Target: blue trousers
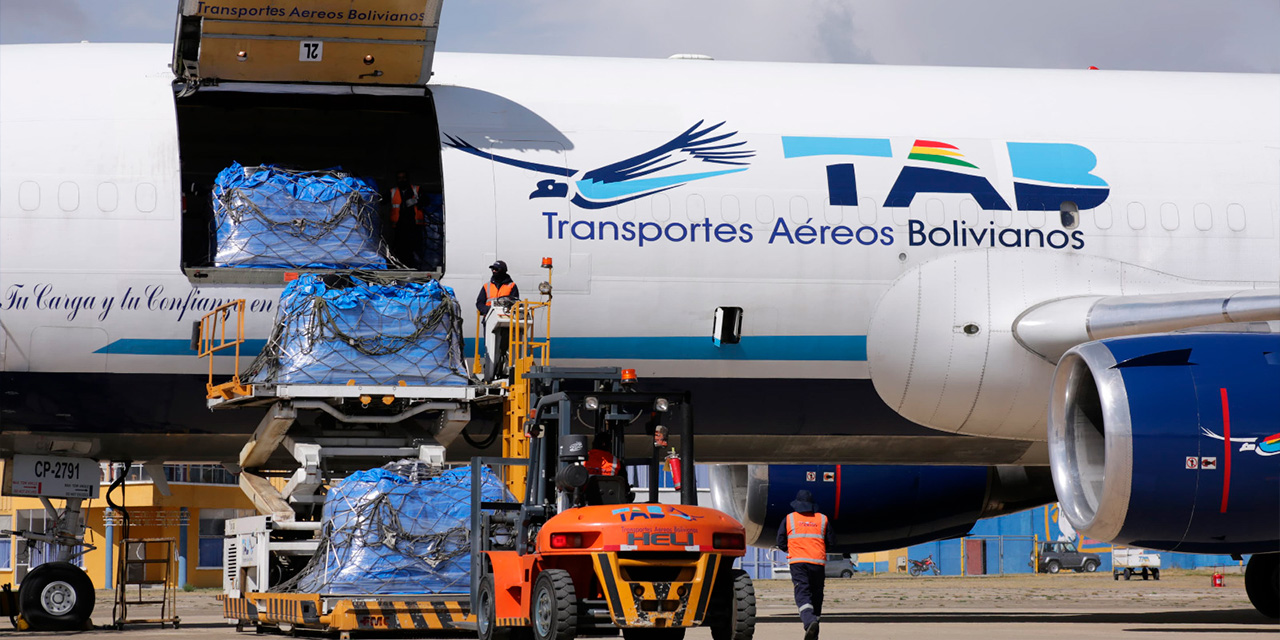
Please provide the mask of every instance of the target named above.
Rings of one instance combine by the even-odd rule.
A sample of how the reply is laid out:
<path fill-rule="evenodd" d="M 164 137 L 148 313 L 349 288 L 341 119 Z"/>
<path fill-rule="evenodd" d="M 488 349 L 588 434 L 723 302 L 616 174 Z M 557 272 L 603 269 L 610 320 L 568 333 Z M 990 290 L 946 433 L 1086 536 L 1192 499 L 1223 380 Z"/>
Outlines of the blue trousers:
<path fill-rule="evenodd" d="M 825 580 L 825 566 L 817 564 L 798 562 L 789 564 L 794 590 L 795 601 L 799 611 L 803 625 L 806 628 L 821 614 Z"/>

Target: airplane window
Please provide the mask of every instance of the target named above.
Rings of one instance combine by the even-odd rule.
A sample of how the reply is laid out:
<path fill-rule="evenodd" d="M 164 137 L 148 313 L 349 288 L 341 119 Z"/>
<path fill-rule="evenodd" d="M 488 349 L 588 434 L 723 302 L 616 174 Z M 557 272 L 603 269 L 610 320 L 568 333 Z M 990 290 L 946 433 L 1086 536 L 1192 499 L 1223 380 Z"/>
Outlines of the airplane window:
<path fill-rule="evenodd" d="M 79 191 L 77 183 L 69 182 L 64 182 L 59 185 L 58 198 L 59 208 L 65 212 L 71 212 L 76 210 L 79 205 Z"/>
<path fill-rule="evenodd" d="M 1146 215 L 1144 206 L 1140 203 L 1134 202 L 1128 205 L 1127 213 L 1128 223 L 1131 228 L 1135 230 L 1141 230 L 1145 228 L 1146 224 Z"/>
<path fill-rule="evenodd" d="M 1162 227 L 1166 230 L 1176 230 L 1179 225 L 1179 215 L 1178 210 L 1175 204 L 1166 202 L 1161 205 L 1160 219 Z"/>
<path fill-rule="evenodd" d="M 972 227 L 979 228 L 977 225 L 981 224 L 979 210 L 976 202 L 972 199 L 967 198 L 960 201 L 959 210 L 960 219 Z"/>
<path fill-rule="evenodd" d="M 724 222 L 735 223 L 739 221 L 741 217 L 740 206 L 739 202 L 736 196 L 730 195 L 724 195 L 721 200 L 721 218 Z"/>
<path fill-rule="evenodd" d="M 797 224 L 805 224 L 809 218 L 809 209 L 807 201 L 804 197 L 799 196 L 795 196 L 790 199 L 789 208 L 791 221 Z"/>
<path fill-rule="evenodd" d="M 670 220 L 671 216 L 671 203 L 669 197 L 665 194 L 657 194 L 647 199 L 652 200 L 653 214 L 654 221 L 661 222 L 666 222 Z"/>
<path fill-rule="evenodd" d="M 1060 206 L 1060 217 L 1062 225 L 1065 229 L 1074 229 L 1078 227 L 1080 219 L 1077 206 L 1074 202 L 1064 201 Z"/>
<path fill-rule="evenodd" d="M 22 209 L 26 211 L 35 211 L 39 208 L 40 196 L 39 186 L 36 182 L 30 181 L 24 181 L 19 187 L 19 204 Z"/>
<path fill-rule="evenodd" d="M 1009 227 L 1012 221 L 1012 215 L 1010 211 L 1004 210 L 999 210 L 994 212 L 995 221 L 997 226 L 1004 228 Z"/>
<path fill-rule="evenodd" d="M 875 201 L 870 198 L 861 198 L 859 201 L 858 210 L 859 222 L 863 225 L 874 225 L 877 221 L 877 206 Z"/>
<path fill-rule="evenodd" d="M 1114 222 L 1114 214 L 1111 205 L 1107 203 L 1103 203 L 1096 207 L 1093 211 L 1092 217 L 1096 227 L 1101 230 L 1107 230 L 1111 228 Z"/>
<path fill-rule="evenodd" d="M 1034 228 L 1043 228 L 1047 221 L 1047 216 L 1045 212 L 1041 210 L 1028 211 L 1028 223 Z"/>
<path fill-rule="evenodd" d="M 157 196 L 155 186 L 149 183 L 141 183 L 136 187 L 135 194 L 136 205 L 139 212 L 145 213 L 149 213 L 155 210 L 157 202 Z"/>
<path fill-rule="evenodd" d="M 824 220 L 827 224 L 836 225 L 843 223 L 844 212 L 843 211 L 844 207 L 840 205 L 832 205 L 830 199 L 828 198 L 824 200 Z"/>
<path fill-rule="evenodd" d="M 757 220 L 762 223 L 773 223 L 775 216 L 773 202 L 769 196 L 758 196 L 755 202 L 756 214 Z"/>
<path fill-rule="evenodd" d="M 1242 205 L 1233 203 L 1227 206 L 1227 217 L 1228 227 L 1233 231 L 1244 231 L 1246 224 L 1246 218 L 1245 211 Z"/>
<path fill-rule="evenodd" d="M 1209 230 L 1212 226 L 1212 210 L 1210 206 L 1204 203 L 1197 203 L 1193 209 L 1193 218 L 1195 226 L 1198 230 L 1205 231 Z"/>
<path fill-rule="evenodd" d="M 115 211 L 118 205 L 118 189 L 113 183 L 105 182 L 99 185 L 97 191 L 97 197 L 98 207 L 100 211 L 109 213 Z"/>
<path fill-rule="evenodd" d="M 943 204 L 939 199 L 931 198 L 926 202 L 926 219 L 931 226 L 938 227 L 945 225 L 945 209 Z"/>
<path fill-rule="evenodd" d="M 706 206 L 704 198 L 698 194 L 690 194 L 686 199 L 686 215 L 689 221 L 695 223 L 702 223 L 707 216 Z"/>

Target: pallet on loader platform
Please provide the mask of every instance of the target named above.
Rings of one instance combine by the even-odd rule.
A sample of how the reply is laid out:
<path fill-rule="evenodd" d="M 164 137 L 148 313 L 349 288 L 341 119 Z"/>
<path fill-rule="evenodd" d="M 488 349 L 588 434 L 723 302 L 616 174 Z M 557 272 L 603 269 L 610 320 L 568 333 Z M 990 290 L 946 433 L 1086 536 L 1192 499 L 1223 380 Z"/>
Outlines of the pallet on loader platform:
<path fill-rule="evenodd" d="M 471 630 L 476 628 L 466 594 L 412 595 L 336 595 L 269 593 L 247 593 L 240 597 L 222 597 L 224 617 L 237 620 L 237 630 L 252 627 L 256 629 L 277 628 L 282 625 L 327 633 L 338 633 L 343 638 L 349 638 L 352 631 L 398 631 Z"/>

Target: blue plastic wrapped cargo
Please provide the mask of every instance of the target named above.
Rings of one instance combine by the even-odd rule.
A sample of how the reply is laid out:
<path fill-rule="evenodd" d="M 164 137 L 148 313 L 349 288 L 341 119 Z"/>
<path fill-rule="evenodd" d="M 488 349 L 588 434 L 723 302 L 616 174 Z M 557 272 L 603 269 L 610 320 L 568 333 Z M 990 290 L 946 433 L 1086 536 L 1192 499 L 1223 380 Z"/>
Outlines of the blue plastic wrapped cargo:
<path fill-rule="evenodd" d="M 467 593 L 470 586 L 470 468 L 455 469 L 418 483 L 396 470 L 404 462 L 353 474 L 327 493 L 323 509 L 322 542 L 317 554 L 297 578 L 280 588 L 287 591 L 334 595 Z M 511 493 L 488 468 L 482 470 L 482 499 L 486 501 L 512 501 Z"/>
<path fill-rule="evenodd" d="M 304 274 L 288 284 L 282 292 L 275 328 L 266 346 L 244 377 L 252 383 L 301 384 L 355 384 L 464 385 L 470 382 L 463 358 L 460 308 L 451 289 L 433 281 L 383 281 L 357 275 L 320 277 L 314 274 Z"/>
<path fill-rule="evenodd" d="M 378 209 L 379 195 L 367 182 L 339 171 L 293 171 L 270 165 L 247 167 L 234 163 L 218 174 L 212 191 L 217 243 L 214 264 L 218 267 L 278 268 L 343 268 L 386 269 L 388 263 L 380 237 Z"/>

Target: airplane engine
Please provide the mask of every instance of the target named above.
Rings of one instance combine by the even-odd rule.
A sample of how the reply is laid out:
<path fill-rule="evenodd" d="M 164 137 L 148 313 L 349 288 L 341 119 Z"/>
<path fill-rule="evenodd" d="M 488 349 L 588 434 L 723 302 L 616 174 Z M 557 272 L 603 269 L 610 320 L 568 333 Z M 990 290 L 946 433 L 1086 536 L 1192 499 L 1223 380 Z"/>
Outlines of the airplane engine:
<path fill-rule="evenodd" d="M 1175 333 L 1091 341 L 1068 350 L 1055 370 L 1049 414 L 1049 444 L 1052 474 L 1062 512 L 1074 528 L 1091 538 L 1149 548 L 1196 553 L 1255 553 L 1280 549 L 1280 397 L 1280 335 L 1235 333 Z"/>
<path fill-rule="evenodd" d="M 966 534 L 978 519 L 1014 512 L 1050 502 L 1054 499 L 1048 470 L 1041 467 L 886 466 L 875 465 L 715 465 L 711 473 L 711 490 L 714 507 L 735 517 L 745 526 L 747 544 L 759 547 L 773 547 L 779 524 L 792 509 L 789 505 L 799 489 L 810 489 L 821 511 L 831 520 L 836 542 L 832 552 L 853 553 L 883 550 Z"/>

